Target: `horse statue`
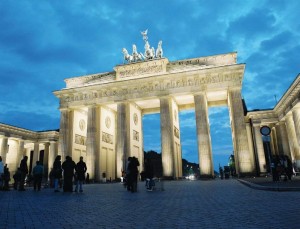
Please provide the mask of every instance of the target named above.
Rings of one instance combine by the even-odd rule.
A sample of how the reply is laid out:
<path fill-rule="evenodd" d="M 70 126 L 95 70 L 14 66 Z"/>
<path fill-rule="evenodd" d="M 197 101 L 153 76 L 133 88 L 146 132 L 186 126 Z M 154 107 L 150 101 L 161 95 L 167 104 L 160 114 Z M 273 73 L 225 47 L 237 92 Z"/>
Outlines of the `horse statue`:
<path fill-rule="evenodd" d="M 162 58 L 163 56 L 162 41 L 159 41 L 158 46 L 156 52 L 156 58 Z"/>
<path fill-rule="evenodd" d="M 132 57 L 134 62 L 140 61 L 143 60 L 143 55 L 142 54 L 137 52 L 137 48 L 135 44 L 133 44 L 132 49 L 133 47 Z"/>
<path fill-rule="evenodd" d="M 146 41 L 145 46 L 145 52 L 144 57 L 145 55 L 145 60 L 149 60 L 154 58 L 155 56 L 155 51 L 153 47 L 151 49 L 149 43 L 150 42 Z"/>
<path fill-rule="evenodd" d="M 126 48 L 123 48 L 122 51 L 124 55 L 124 62 L 127 61 L 127 63 L 131 63 L 133 61 L 133 57 L 130 55 L 129 54 Z"/>

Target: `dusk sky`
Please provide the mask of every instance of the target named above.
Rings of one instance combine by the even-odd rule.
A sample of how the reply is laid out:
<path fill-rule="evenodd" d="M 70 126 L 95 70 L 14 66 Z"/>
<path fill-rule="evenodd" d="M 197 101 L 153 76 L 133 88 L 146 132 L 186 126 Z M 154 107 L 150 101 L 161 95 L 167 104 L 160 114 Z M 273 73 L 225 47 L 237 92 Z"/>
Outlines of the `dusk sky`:
<path fill-rule="evenodd" d="M 36 131 L 58 129 L 60 116 L 58 99 L 52 93 L 65 87 L 64 79 L 82 75 L 112 71 L 114 66 L 123 63 L 122 47 L 131 50 L 132 44 L 136 44 L 139 50 L 143 50 L 143 41 L 140 32 L 148 28 L 149 45 L 156 47 L 158 41 L 162 39 L 164 55 L 170 61 L 234 52 L 238 52 L 238 63 L 246 63 L 242 94 L 249 110 L 273 108 L 274 106 L 300 72 L 300 17 L 300 0 L 275 1 L 251 0 L 235 0 L 203 1 L 197 0 L 121 1 L 108 0 L 104 1 L 81 1 L 77 0 L 67 1 L 51 0 L 19 1 L 1 0 L 0 5 L 0 90 L 1 94 L 0 105 L 0 122 Z M 226 165 L 233 150 L 227 107 L 209 108 L 214 164 L 216 171 L 220 165 Z M 194 110 L 180 112 L 181 139 L 183 158 L 198 163 L 198 159 Z M 145 150 L 161 151 L 160 130 L 160 116 L 156 114 L 143 117 Z"/>

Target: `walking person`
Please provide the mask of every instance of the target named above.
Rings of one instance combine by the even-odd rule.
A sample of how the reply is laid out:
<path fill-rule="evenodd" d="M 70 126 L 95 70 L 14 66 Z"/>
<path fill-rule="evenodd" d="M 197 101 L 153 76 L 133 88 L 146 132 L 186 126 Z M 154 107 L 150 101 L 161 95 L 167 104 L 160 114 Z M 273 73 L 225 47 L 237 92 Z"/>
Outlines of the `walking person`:
<path fill-rule="evenodd" d="M 26 156 L 25 155 L 21 161 L 20 166 L 21 177 L 19 185 L 19 189 L 17 190 L 21 191 L 25 191 L 24 185 L 26 176 L 28 173 L 28 168 L 27 163 L 28 157 Z"/>
<path fill-rule="evenodd" d="M 54 185 L 54 192 L 59 192 L 59 184 L 60 180 L 62 177 L 62 173 L 61 156 L 59 155 L 57 155 L 53 164 L 53 169 Z"/>
<path fill-rule="evenodd" d="M 66 156 L 66 160 L 63 162 L 62 166 L 64 177 L 63 191 L 66 192 L 73 192 L 73 184 L 74 172 L 76 165 L 75 163 L 70 156 Z"/>
<path fill-rule="evenodd" d="M 80 159 L 81 160 L 77 163 L 75 168 L 76 172 L 77 180 L 76 178 L 76 183 L 75 192 L 78 192 L 78 188 L 79 186 L 79 191 L 82 192 L 83 192 L 82 186 L 84 181 L 85 181 L 85 174 L 87 170 L 86 164 L 83 160 L 83 158 L 81 155 Z"/>
<path fill-rule="evenodd" d="M 33 169 L 33 173 L 32 171 L 34 182 L 34 191 L 38 190 L 39 191 L 41 190 L 41 186 L 44 170 L 44 168 L 41 162 L 37 160 L 36 165 Z"/>
<path fill-rule="evenodd" d="M 0 155 L 0 190 L 4 189 L 3 188 L 4 182 L 4 165 L 2 161 L 2 157 Z"/>

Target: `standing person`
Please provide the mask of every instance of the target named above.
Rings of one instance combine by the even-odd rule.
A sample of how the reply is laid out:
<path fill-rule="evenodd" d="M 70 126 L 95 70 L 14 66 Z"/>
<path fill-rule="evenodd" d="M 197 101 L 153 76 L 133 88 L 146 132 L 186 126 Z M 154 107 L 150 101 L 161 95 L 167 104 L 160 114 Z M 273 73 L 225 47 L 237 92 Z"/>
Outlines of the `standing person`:
<path fill-rule="evenodd" d="M 59 192 L 59 182 L 62 177 L 62 173 L 61 156 L 59 155 L 57 155 L 53 164 L 53 169 L 54 185 L 54 192 Z"/>
<path fill-rule="evenodd" d="M 132 157 L 128 157 L 126 171 L 126 178 L 125 180 L 127 188 L 127 191 L 129 191 L 133 190 L 132 185 L 133 184 L 132 179 L 133 181 L 132 177 L 130 169 L 131 169 L 130 166 L 131 160 L 132 162 Z"/>
<path fill-rule="evenodd" d="M 10 176 L 10 172 L 8 166 L 7 168 L 7 163 L 4 168 L 4 183 L 3 190 L 5 191 L 9 191 L 9 186 Z"/>
<path fill-rule="evenodd" d="M 146 183 L 146 187 L 148 191 L 152 191 L 153 190 L 154 182 L 153 178 L 154 174 L 154 171 L 153 164 L 152 164 L 150 159 L 145 159 L 145 173 Z"/>
<path fill-rule="evenodd" d="M 38 190 L 39 191 L 41 190 L 41 186 L 44 170 L 44 168 L 41 162 L 37 160 L 36 165 L 33 169 L 33 173 L 32 171 L 34 182 L 34 191 Z"/>
<path fill-rule="evenodd" d="M 80 159 L 81 160 L 77 163 L 75 168 L 77 177 L 76 183 L 75 192 L 78 192 L 78 185 L 79 187 L 79 191 L 82 192 L 83 192 L 82 186 L 85 179 L 85 174 L 87 170 L 86 164 L 83 160 L 83 158 L 81 155 Z"/>
<path fill-rule="evenodd" d="M 132 192 L 137 192 L 137 183 L 139 170 L 138 172 L 138 166 L 140 165 L 138 160 L 137 158 L 133 156 L 131 159 L 130 163 L 129 164 L 129 171 L 132 183 L 131 192 L 134 193 Z"/>
<path fill-rule="evenodd" d="M 66 156 L 66 160 L 63 162 L 62 166 L 64 177 L 64 181 L 63 188 L 64 192 L 73 192 L 73 184 L 74 170 L 76 166 L 75 162 L 74 162 L 70 156 Z"/>
<path fill-rule="evenodd" d="M 24 185 L 26 176 L 28 173 L 28 168 L 27 163 L 28 157 L 26 156 L 25 155 L 21 161 L 20 166 L 21 177 L 19 187 L 19 189 L 17 190 L 21 191 L 25 191 Z"/>
<path fill-rule="evenodd" d="M 3 188 L 4 176 L 4 165 L 2 161 L 2 157 L 0 155 L 0 190 L 4 189 Z"/>

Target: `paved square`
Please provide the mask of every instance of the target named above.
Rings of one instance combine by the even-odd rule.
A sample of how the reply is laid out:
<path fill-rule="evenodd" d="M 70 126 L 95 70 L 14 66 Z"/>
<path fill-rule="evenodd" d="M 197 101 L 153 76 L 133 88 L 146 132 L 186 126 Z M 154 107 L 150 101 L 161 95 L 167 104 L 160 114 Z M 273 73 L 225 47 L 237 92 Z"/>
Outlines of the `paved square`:
<path fill-rule="evenodd" d="M 235 180 L 214 180 L 210 181 L 163 181 L 165 191 L 146 192 L 144 183 L 139 183 L 138 193 L 127 192 L 121 183 L 103 184 L 93 184 L 84 186 L 84 193 L 54 193 L 52 189 L 44 189 L 40 192 L 34 192 L 31 187 L 24 192 L 12 191 L 0 193 L 1 210 L 0 215 L 0 228 L 122 228 L 290 228 L 299 228 L 300 222 L 300 192 L 274 192 L 251 189 Z"/>

